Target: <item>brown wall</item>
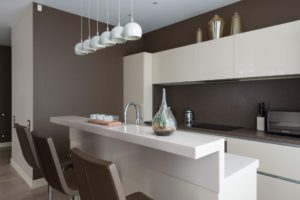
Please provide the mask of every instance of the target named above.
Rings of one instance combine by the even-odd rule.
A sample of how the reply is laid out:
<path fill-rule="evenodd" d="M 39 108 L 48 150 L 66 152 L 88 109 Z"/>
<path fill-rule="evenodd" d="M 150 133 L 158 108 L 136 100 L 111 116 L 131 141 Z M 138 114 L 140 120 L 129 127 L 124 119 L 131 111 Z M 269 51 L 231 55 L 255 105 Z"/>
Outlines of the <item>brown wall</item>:
<path fill-rule="evenodd" d="M 10 125 L 11 117 L 11 48 L 6 46 L 0 46 L 0 114 L 4 113 L 5 115 L 4 117 L 0 115 L 0 142 L 6 142 L 11 140 L 11 129 Z"/>
<path fill-rule="evenodd" d="M 244 23 L 244 30 L 248 31 L 288 22 L 300 19 L 300 11 L 299 13 L 300 4 L 300 0 L 243 0 L 243 1 L 218 9 L 195 17 L 157 30 L 144 35 L 145 43 L 145 48 L 144 50 L 151 53 L 195 43 L 196 39 L 196 31 L 200 26 L 203 31 L 203 39 L 208 40 L 208 21 L 212 18 L 215 13 L 225 19 L 225 27 L 224 34 L 225 36 L 229 35 L 230 31 L 231 16 L 232 16 L 234 12 L 238 12 L 241 16 Z"/>
<path fill-rule="evenodd" d="M 118 46 L 109 48 L 87 56 L 76 56 L 73 51 L 74 45 L 79 41 L 80 31 L 80 17 L 75 15 L 44 6 L 43 12 L 38 12 L 34 8 L 34 129 L 42 134 L 53 135 L 56 143 L 61 151 L 68 148 L 68 129 L 49 123 L 49 116 L 70 115 L 78 115 L 87 116 L 91 113 L 105 113 L 114 114 L 122 116 L 123 104 L 122 100 L 123 96 L 123 56 L 143 51 L 143 40 L 135 42 L 131 42 Z M 101 23 L 100 30 L 104 31 L 104 25 Z M 93 30 L 96 23 L 92 23 Z M 94 29 L 91 33 L 95 33 Z"/>

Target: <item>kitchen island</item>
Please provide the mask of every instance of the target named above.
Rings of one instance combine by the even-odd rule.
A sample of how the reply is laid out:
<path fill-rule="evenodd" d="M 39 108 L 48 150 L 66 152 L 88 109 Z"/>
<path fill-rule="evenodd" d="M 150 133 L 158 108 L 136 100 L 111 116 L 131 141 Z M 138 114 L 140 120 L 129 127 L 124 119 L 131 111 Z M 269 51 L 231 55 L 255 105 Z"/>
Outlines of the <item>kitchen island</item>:
<path fill-rule="evenodd" d="M 116 163 L 124 188 L 126 194 L 138 191 L 142 191 L 156 200 L 197 200 L 201 199 L 208 200 L 256 200 L 256 174 L 258 166 L 258 160 L 224 153 L 224 138 L 222 137 L 183 131 L 177 131 L 169 137 L 159 137 L 154 134 L 151 127 L 132 125 L 123 125 L 116 127 L 108 127 L 87 123 L 88 118 L 75 116 L 64 116 L 62 117 L 51 117 L 50 122 L 69 127 L 70 133 L 71 147 L 77 147 L 97 157 Z"/>

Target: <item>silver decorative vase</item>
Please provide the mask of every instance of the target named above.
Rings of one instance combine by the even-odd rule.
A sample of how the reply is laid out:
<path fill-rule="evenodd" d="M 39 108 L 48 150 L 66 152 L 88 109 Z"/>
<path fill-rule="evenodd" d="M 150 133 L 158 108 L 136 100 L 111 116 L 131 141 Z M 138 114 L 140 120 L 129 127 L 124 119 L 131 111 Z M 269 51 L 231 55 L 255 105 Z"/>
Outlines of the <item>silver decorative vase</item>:
<path fill-rule="evenodd" d="M 174 132 L 175 132 L 177 128 L 177 124 L 176 120 L 171 111 L 168 107 L 166 101 L 166 91 L 167 90 L 163 89 L 163 93 L 161 106 L 159 110 L 155 115 L 152 121 L 152 126 L 153 130 L 157 135 L 162 136 L 166 136 L 170 135 Z"/>
<path fill-rule="evenodd" d="M 208 24 L 209 28 L 209 33 L 210 39 L 218 39 L 222 37 L 223 36 L 224 24 L 225 24 L 224 19 L 221 18 L 217 15 L 215 15 L 209 22 Z"/>

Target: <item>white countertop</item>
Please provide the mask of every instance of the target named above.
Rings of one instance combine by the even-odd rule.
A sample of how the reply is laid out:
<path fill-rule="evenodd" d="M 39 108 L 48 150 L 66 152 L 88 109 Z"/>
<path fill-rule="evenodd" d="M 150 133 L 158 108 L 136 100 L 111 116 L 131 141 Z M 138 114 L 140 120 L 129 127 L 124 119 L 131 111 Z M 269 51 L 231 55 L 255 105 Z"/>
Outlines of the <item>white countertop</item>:
<path fill-rule="evenodd" d="M 128 125 L 122 125 L 118 127 L 109 127 L 98 125 L 91 124 L 87 122 L 88 118 L 76 116 L 62 116 L 60 117 L 51 117 L 50 120 L 53 123 L 69 127 L 112 138 L 140 145 L 182 156 L 194 159 L 198 159 L 207 155 L 220 151 L 224 151 L 224 138 L 222 137 L 209 135 L 205 134 L 182 131 L 177 130 L 170 136 L 159 136 L 155 135 L 151 127 L 146 126 Z"/>

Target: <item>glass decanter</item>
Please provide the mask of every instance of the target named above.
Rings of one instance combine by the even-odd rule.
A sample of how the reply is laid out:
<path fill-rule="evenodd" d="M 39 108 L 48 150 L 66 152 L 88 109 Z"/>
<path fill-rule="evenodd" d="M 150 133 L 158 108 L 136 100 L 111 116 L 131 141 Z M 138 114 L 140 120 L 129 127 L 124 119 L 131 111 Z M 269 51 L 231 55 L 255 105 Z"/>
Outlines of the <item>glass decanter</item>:
<path fill-rule="evenodd" d="M 166 91 L 164 87 L 163 89 L 162 102 L 159 110 L 155 115 L 152 121 L 152 127 L 155 133 L 160 136 L 166 136 L 170 135 L 174 132 L 175 132 L 177 128 L 177 124 L 176 120 L 171 111 L 170 108 L 168 108 L 166 101 Z"/>

